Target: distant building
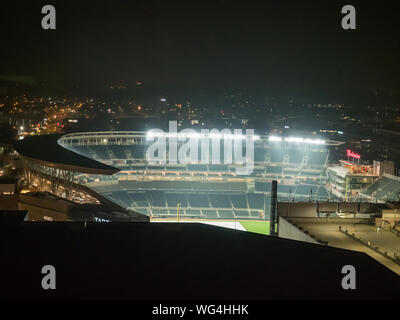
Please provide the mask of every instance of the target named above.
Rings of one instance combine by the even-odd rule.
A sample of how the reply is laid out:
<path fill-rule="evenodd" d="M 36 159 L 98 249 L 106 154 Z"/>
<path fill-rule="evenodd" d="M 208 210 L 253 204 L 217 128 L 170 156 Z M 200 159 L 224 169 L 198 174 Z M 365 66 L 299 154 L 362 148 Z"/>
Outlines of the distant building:
<path fill-rule="evenodd" d="M 327 168 L 327 174 L 328 178 L 327 185 L 329 191 L 341 199 L 349 200 L 360 197 L 360 191 L 370 185 L 379 177 L 378 170 L 371 165 L 359 164 L 344 160 L 340 160 L 338 165 L 334 165 Z"/>
<path fill-rule="evenodd" d="M 382 176 L 385 174 L 394 175 L 395 173 L 395 166 L 393 161 L 373 161 L 374 174 L 379 175 L 377 176 Z"/>

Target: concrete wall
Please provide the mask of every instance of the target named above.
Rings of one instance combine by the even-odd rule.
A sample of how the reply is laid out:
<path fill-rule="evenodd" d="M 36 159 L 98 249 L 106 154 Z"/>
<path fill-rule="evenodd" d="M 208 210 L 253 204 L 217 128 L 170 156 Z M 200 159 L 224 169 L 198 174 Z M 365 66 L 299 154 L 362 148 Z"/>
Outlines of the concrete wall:
<path fill-rule="evenodd" d="M 18 196 L 16 195 L 0 195 L 0 210 L 19 210 L 18 205 Z"/>
<path fill-rule="evenodd" d="M 278 216 L 283 217 L 295 217 L 299 216 L 304 217 L 315 217 L 316 215 L 316 203 L 309 203 L 299 202 L 295 203 L 289 202 L 278 202 Z"/>
<path fill-rule="evenodd" d="M 302 202 L 278 202 L 278 212 L 279 216 L 284 217 L 317 217 L 317 203 L 311 202 L 312 203 Z M 319 211 L 322 213 L 335 213 L 338 209 L 342 211 L 342 213 L 357 213 L 359 204 L 356 202 L 343 202 L 339 203 L 333 202 L 319 202 Z M 373 204 L 367 203 L 361 203 L 359 213 L 380 213 L 381 210 Z"/>
<path fill-rule="evenodd" d="M 56 210 L 23 203 L 19 202 L 19 209 L 28 211 L 28 219 L 31 221 L 67 221 L 69 220 L 66 213 L 57 211 Z"/>
<path fill-rule="evenodd" d="M 22 204 L 33 207 L 40 207 L 45 208 L 56 211 L 61 212 L 65 214 L 68 212 L 68 208 L 73 204 L 73 202 L 63 199 L 55 197 L 53 198 L 47 199 L 43 197 L 39 198 L 31 196 L 21 194 L 20 196 L 19 194 L 19 202 Z"/>
<path fill-rule="evenodd" d="M 345 224 L 343 223 L 349 224 L 353 223 L 360 224 L 370 224 L 372 220 L 368 218 L 355 218 L 349 217 L 351 218 L 331 217 L 327 218 L 327 217 L 320 218 L 316 217 L 311 218 L 307 217 L 292 217 L 291 216 L 290 221 L 295 224 L 300 223 L 317 223 L 326 224 L 326 223 L 333 224 Z"/>
<path fill-rule="evenodd" d="M 324 203 L 319 203 L 319 208 L 321 212 L 336 212 L 337 208 L 337 203 L 335 202 L 328 202 Z"/>
<path fill-rule="evenodd" d="M 14 183 L 9 183 L 5 184 L 0 184 L 0 194 L 6 194 L 10 195 L 11 194 L 15 194 L 16 190 L 16 184 Z"/>
<path fill-rule="evenodd" d="M 278 233 L 279 237 L 294 240 L 306 242 L 310 243 L 319 244 L 318 241 L 314 239 L 281 217 L 279 217 L 279 229 Z"/>

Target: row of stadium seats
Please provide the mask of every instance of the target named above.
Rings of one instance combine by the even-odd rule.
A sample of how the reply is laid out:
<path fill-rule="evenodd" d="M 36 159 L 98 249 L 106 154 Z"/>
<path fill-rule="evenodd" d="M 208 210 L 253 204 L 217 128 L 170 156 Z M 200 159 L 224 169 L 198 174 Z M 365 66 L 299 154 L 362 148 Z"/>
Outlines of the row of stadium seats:
<path fill-rule="evenodd" d="M 121 189 L 136 190 L 145 190 L 149 189 L 160 190 L 182 190 L 205 191 L 239 191 L 243 192 L 247 191 L 247 186 L 246 182 L 216 182 L 186 181 L 170 181 L 166 180 L 152 181 L 128 180 L 121 179 L 119 182 Z"/>
<path fill-rule="evenodd" d="M 262 212 L 253 210 L 241 210 L 203 209 L 181 209 L 179 212 L 179 216 L 184 218 L 205 219 L 258 219 L 262 218 Z M 172 209 L 137 208 L 137 211 L 144 214 L 159 218 L 177 218 L 177 211 Z"/>
<path fill-rule="evenodd" d="M 278 184 L 278 193 L 288 193 L 293 196 L 302 195 L 309 195 L 309 196 L 313 195 L 319 197 L 325 198 L 329 197 L 329 196 L 324 186 L 303 184 L 290 186 L 282 184 Z M 259 192 L 271 192 L 271 188 L 272 184 L 269 182 L 261 182 L 255 181 L 255 190 Z"/>
<path fill-rule="evenodd" d="M 264 211 L 264 197 L 266 204 L 266 212 L 268 217 L 270 208 L 270 195 L 265 196 L 261 193 L 238 193 L 234 194 L 214 193 L 177 193 L 158 190 L 138 191 L 130 191 L 120 190 L 118 191 L 108 192 L 104 195 L 121 206 L 131 208 L 140 212 L 140 209 L 172 210 L 172 212 L 176 212 L 178 204 L 182 210 L 193 210 L 191 209 L 211 211 L 218 210 L 227 211 L 231 212 L 237 210 L 244 212 L 248 212 L 252 210 Z M 293 194 L 290 199 L 298 201 L 311 201 L 311 197 L 300 193 L 295 196 Z M 320 197 L 327 198 L 326 190 L 322 188 L 316 192 Z M 281 196 L 279 200 L 284 200 L 288 201 L 290 198 Z"/>
<path fill-rule="evenodd" d="M 264 162 L 287 163 L 300 164 L 300 163 L 320 165 L 325 165 L 328 155 L 327 150 L 322 149 L 318 151 L 312 151 L 301 148 L 284 148 L 280 149 L 276 148 L 270 149 L 260 149 L 256 148 L 255 151 L 255 162 Z"/>
<path fill-rule="evenodd" d="M 303 148 L 271 148 L 265 149 L 259 148 L 255 148 L 254 157 L 255 162 L 289 163 L 298 164 L 325 165 L 328 155 L 327 150 L 323 149 L 316 151 L 307 150 Z M 75 146 L 70 148 L 74 151 L 85 156 L 99 160 L 128 159 L 128 160 L 137 159 L 145 159 L 147 146 L 143 145 L 113 145 L 108 145 Z M 227 170 L 227 167 L 223 165 L 220 167 L 212 165 L 213 166 L 203 169 L 207 171 L 222 171 Z M 195 170 L 201 170 L 201 165 L 196 165 Z M 221 150 L 220 157 L 223 158 L 223 147 Z"/>
<path fill-rule="evenodd" d="M 89 146 L 75 146 L 70 148 L 71 150 L 76 152 L 82 155 L 93 159 L 100 160 L 125 159 L 145 159 L 145 154 L 147 146 L 141 145 L 91 145 Z"/>
<path fill-rule="evenodd" d="M 144 172 L 145 170 L 150 175 L 152 170 L 156 174 L 160 174 L 162 172 L 170 176 L 185 176 L 185 172 L 189 175 L 194 172 L 199 172 L 203 177 L 202 173 L 222 173 L 223 176 L 226 172 L 228 176 L 232 176 L 232 173 L 236 171 L 236 167 L 229 167 L 226 165 L 195 165 L 191 164 L 184 166 L 176 167 L 157 165 L 131 164 L 115 164 L 114 166 L 121 168 L 121 174 L 127 175 L 126 171 Z M 255 177 L 260 176 L 271 175 L 272 178 L 277 175 L 280 176 L 305 177 L 316 178 L 322 175 L 324 171 L 322 167 L 317 170 L 312 170 L 301 168 L 285 168 L 281 166 L 268 166 L 254 168 L 251 176 Z M 135 176 L 137 173 L 133 173 Z"/>
<path fill-rule="evenodd" d="M 260 193 L 218 194 L 214 193 L 178 193 L 166 192 L 158 190 L 144 191 L 141 192 L 137 191 L 132 191 L 118 190 L 120 191 L 109 192 L 105 194 L 110 199 L 125 207 L 150 207 L 173 208 L 177 208 L 179 203 L 181 208 L 206 208 L 231 209 L 251 209 L 264 210 L 264 195 Z M 268 205 L 271 197 L 269 196 L 265 196 Z"/>

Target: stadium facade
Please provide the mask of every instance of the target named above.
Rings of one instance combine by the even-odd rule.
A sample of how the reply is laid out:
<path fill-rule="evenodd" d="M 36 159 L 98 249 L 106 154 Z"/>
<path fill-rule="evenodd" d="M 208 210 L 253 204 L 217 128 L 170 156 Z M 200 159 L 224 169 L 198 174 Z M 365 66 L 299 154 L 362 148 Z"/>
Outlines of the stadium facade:
<path fill-rule="evenodd" d="M 119 205 L 84 185 L 79 182 L 79 175 L 111 176 L 119 171 L 119 169 L 80 155 L 64 148 L 57 143 L 61 135 L 39 135 L 16 141 L 8 147 L 16 151 L 16 155 L 13 159 L 13 165 L 18 172 L 19 180 L 14 187 L 17 191 L 7 199 L 2 199 L 4 207 L 10 205 L 13 209 L 28 210 L 30 219 L 34 216 L 33 220 L 42 220 L 55 221 L 59 220 L 110 221 L 148 221 L 149 217 L 133 211 Z"/>
<path fill-rule="evenodd" d="M 246 176 L 237 174 L 238 164 L 195 164 L 171 163 L 149 164 L 146 158 L 146 151 L 150 144 L 146 132 L 136 132 L 122 131 L 120 132 L 94 132 L 66 134 L 57 141 L 63 147 L 84 156 L 119 169 L 119 172 L 111 176 L 105 176 L 89 174 L 80 174 L 75 177 L 83 184 L 122 206 L 147 215 L 153 218 L 167 218 L 239 220 L 269 220 L 271 181 L 278 180 L 278 196 L 280 201 L 333 201 L 337 198 L 326 190 L 327 181 L 326 168 L 329 156 L 329 148 L 340 144 L 340 142 L 267 136 L 259 136 L 254 142 L 254 167 L 252 173 Z M 224 143 L 220 144 L 221 155 L 224 153 Z"/>

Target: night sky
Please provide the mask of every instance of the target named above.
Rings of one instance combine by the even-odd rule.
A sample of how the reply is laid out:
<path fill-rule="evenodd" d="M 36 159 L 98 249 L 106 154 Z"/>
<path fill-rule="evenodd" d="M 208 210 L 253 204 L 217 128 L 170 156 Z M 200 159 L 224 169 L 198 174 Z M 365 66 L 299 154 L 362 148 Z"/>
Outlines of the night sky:
<path fill-rule="evenodd" d="M 121 80 L 132 83 L 139 79 L 156 86 L 211 88 L 219 90 L 242 88 L 291 93 L 363 90 L 368 91 L 380 91 L 396 95 L 400 93 L 400 39 L 399 32 L 400 20 L 394 2 L 382 1 L 263 1 L 191 1 L 146 0 L 138 1 L 70 1 L 6 1 L 1 3 L 1 64 L 0 75 L 29 75 L 40 81 L 56 84 L 80 84 L 94 86 L 102 86 Z M 46 31 L 41 28 L 41 7 L 46 4 L 55 5 L 57 12 L 57 31 Z M 353 4 L 357 10 L 357 30 L 342 30 L 341 25 L 341 7 L 347 4 Z"/>

